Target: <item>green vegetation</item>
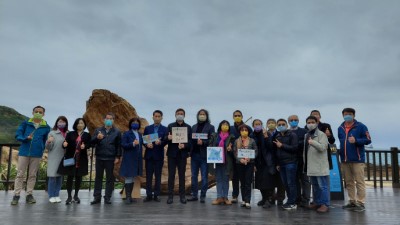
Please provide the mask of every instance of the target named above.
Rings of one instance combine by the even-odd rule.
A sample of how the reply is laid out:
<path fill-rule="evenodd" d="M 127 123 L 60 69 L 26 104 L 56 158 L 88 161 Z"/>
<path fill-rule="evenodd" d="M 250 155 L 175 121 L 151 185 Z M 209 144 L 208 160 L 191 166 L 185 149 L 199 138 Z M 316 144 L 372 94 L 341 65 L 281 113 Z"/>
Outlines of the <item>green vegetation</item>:
<path fill-rule="evenodd" d="M 18 127 L 21 122 L 27 119 L 27 117 L 23 115 L 22 115 L 15 110 L 11 108 L 4 106 L 0 106 L 0 128 L 1 126 L 0 133 L 0 143 L 17 143 L 15 139 L 15 134 Z"/>

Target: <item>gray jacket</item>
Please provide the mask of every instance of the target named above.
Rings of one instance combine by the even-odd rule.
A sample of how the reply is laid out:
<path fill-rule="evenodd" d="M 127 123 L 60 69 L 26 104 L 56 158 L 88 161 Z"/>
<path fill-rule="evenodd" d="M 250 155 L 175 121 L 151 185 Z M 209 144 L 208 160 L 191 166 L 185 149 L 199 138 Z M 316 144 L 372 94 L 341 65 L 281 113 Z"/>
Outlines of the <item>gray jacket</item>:
<path fill-rule="evenodd" d="M 326 158 L 328 144 L 328 140 L 326 134 L 317 128 L 315 132 L 311 137 L 312 141 L 307 150 L 306 147 L 310 135 L 306 133 L 303 157 L 305 161 L 305 154 L 307 154 L 307 176 L 326 176 L 330 174 L 329 169 L 329 164 L 327 156 Z"/>
<path fill-rule="evenodd" d="M 53 130 L 49 133 L 48 137 L 52 136 L 54 137 L 54 141 L 49 143 L 50 142 L 46 142 L 46 148 L 48 151 L 48 155 L 47 176 L 49 177 L 54 177 L 61 176 L 61 175 L 57 173 L 57 171 L 61 161 L 63 160 L 64 154 L 64 149 L 62 145 L 65 139 L 61 132 L 58 130 Z"/>

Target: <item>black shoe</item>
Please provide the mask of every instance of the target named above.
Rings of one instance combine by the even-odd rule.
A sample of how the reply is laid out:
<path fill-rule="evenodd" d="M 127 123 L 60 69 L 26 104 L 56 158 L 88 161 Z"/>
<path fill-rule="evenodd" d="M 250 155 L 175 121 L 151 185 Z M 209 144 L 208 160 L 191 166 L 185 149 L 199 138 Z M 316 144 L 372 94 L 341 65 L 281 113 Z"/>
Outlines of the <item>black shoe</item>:
<path fill-rule="evenodd" d="M 72 198 L 70 195 L 67 199 L 65 204 L 68 205 L 70 205 L 72 202 Z"/>
<path fill-rule="evenodd" d="M 196 197 L 191 196 L 193 197 L 187 199 L 187 201 L 198 201 L 198 198 Z M 181 197 L 181 199 L 182 199 L 182 198 Z"/>
<path fill-rule="evenodd" d="M 275 205 L 275 200 L 271 199 L 268 200 L 268 201 L 271 206 L 274 205 Z"/>
<path fill-rule="evenodd" d="M 151 196 L 148 196 L 142 201 L 147 202 L 151 202 L 153 200 Z"/>
<path fill-rule="evenodd" d="M 185 197 L 181 197 L 180 200 L 180 201 L 182 204 L 186 204 L 187 202 L 186 198 Z"/>
<path fill-rule="evenodd" d="M 268 202 L 270 201 L 266 201 L 264 205 L 262 207 L 265 209 L 270 208 L 272 205 Z"/>
<path fill-rule="evenodd" d="M 169 197 L 167 201 L 167 204 L 172 204 L 173 202 L 173 198 L 171 198 Z"/>
<path fill-rule="evenodd" d="M 282 206 L 283 205 L 283 201 L 282 200 L 278 200 L 277 203 L 278 206 Z"/>
<path fill-rule="evenodd" d="M 264 200 L 260 200 L 257 204 L 257 206 L 263 206 L 264 205 L 266 201 Z"/>
<path fill-rule="evenodd" d="M 126 183 L 124 186 L 126 195 L 125 204 L 132 204 L 133 201 L 132 196 L 131 196 L 134 184 L 132 183 Z M 108 204 L 110 203 L 105 203 Z"/>
<path fill-rule="evenodd" d="M 111 202 L 110 198 L 105 198 L 104 201 L 105 204 L 111 204 Z"/>
<path fill-rule="evenodd" d="M 89 203 L 92 205 L 101 203 L 101 199 L 99 198 L 94 198 L 94 200 Z"/>
<path fill-rule="evenodd" d="M 200 203 L 205 203 L 205 197 L 200 197 Z"/>
<path fill-rule="evenodd" d="M 36 201 L 32 195 L 33 194 L 30 194 L 26 196 L 26 201 L 28 204 L 32 204 L 36 203 Z"/>
<path fill-rule="evenodd" d="M 74 196 L 74 198 L 73 198 L 75 203 L 80 204 L 80 198 L 78 196 Z"/>
<path fill-rule="evenodd" d="M 11 203 L 11 205 L 17 205 L 19 201 L 20 197 L 21 196 L 17 196 L 15 195 L 14 194 L 13 199 Z"/>
<path fill-rule="evenodd" d="M 161 202 L 161 200 L 158 196 L 154 196 L 154 201 L 159 202 Z"/>

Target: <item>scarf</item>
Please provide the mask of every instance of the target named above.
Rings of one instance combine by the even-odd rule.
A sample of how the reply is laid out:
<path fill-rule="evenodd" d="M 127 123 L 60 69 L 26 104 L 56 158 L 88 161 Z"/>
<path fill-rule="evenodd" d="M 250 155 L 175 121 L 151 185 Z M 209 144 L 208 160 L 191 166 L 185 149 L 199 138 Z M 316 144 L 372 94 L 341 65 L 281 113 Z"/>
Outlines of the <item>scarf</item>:
<path fill-rule="evenodd" d="M 229 135 L 229 133 L 228 132 L 222 133 L 224 132 L 220 132 L 219 137 L 220 137 L 220 141 L 218 145 L 218 147 L 222 147 L 225 148 L 225 142 L 227 138 Z"/>
<path fill-rule="evenodd" d="M 76 161 L 75 164 L 76 168 L 79 168 L 80 154 L 82 141 L 81 140 L 81 135 L 84 133 L 82 132 L 83 133 L 79 135 L 79 133 L 77 138 L 76 141 L 75 156 Z"/>

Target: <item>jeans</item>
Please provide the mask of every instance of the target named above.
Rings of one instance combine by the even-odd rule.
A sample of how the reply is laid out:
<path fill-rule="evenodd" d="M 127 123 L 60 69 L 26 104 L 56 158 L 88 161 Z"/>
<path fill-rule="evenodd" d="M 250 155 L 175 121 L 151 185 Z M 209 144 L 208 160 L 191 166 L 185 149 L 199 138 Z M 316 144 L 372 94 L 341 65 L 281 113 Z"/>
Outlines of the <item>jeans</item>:
<path fill-rule="evenodd" d="M 311 180 L 313 192 L 313 199 L 315 204 L 318 205 L 324 205 L 328 206 L 330 205 L 329 196 L 330 194 L 328 190 L 328 180 L 329 176 L 311 176 L 310 178 Z"/>
<path fill-rule="evenodd" d="M 62 176 L 57 176 L 59 177 L 49 177 L 48 180 L 48 192 L 49 198 L 55 197 L 59 197 L 60 189 L 61 191 L 62 181 Z"/>
<path fill-rule="evenodd" d="M 297 194 L 296 181 L 297 163 L 288 163 L 290 164 L 282 165 L 280 167 L 280 172 L 281 178 L 286 190 L 288 200 L 287 200 L 286 204 L 294 205 L 296 202 Z"/>
<path fill-rule="evenodd" d="M 198 196 L 198 174 L 200 169 L 201 175 L 201 179 L 202 183 L 201 188 L 201 192 L 200 197 L 205 197 L 208 189 L 208 168 L 207 159 L 205 158 L 201 158 L 200 154 L 198 153 L 193 153 L 191 157 L 191 171 L 192 179 L 191 177 L 192 183 L 191 187 L 192 191 L 192 196 L 197 198 Z"/>
<path fill-rule="evenodd" d="M 249 163 L 246 165 L 242 164 L 238 164 L 238 174 L 240 182 L 241 193 L 242 197 L 242 201 L 247 202 L 245 203 L 250 203 L 251 197 L 251 186 L 253 181 L 254 173 L 254 163 Z"/>
<path fill-rule="evenodd" d="M 106 176 L 106 182 L 105 195 L 105 199 L 110 199 L 112 195 L 112 193 L 114 189 L 114 177 L 113 173 L 114 165 L 114 160 L 105 160 L 97 159 L 96 157 L 96 169 L 95 186 L 93 196 L 96 198 L 101 198 L 102 186 L 104 172 L 105 170 Z"/>
<path fill-rule="evenodd" d="M 216 164 L 216 179 L 217 185 L 216 183 L 217 193 L 217 198 L 228 198 L 229 184 L 229 176 L 227 173 L 227 169 L 225 164 Z"/>

